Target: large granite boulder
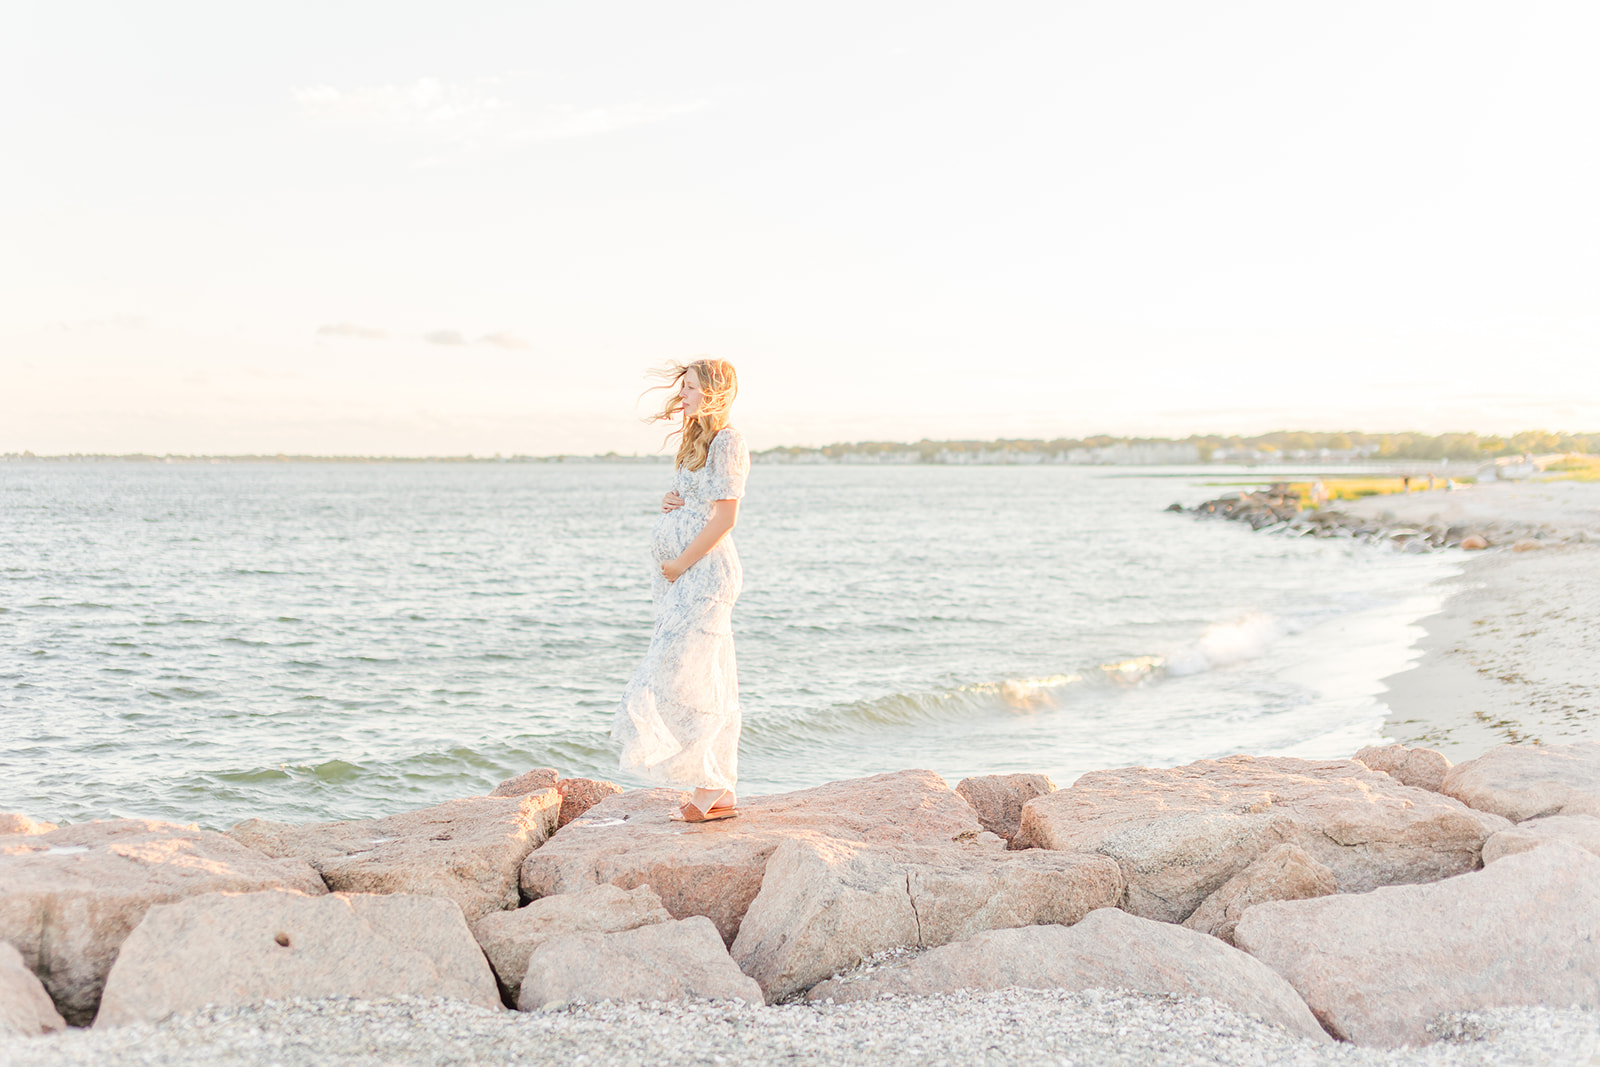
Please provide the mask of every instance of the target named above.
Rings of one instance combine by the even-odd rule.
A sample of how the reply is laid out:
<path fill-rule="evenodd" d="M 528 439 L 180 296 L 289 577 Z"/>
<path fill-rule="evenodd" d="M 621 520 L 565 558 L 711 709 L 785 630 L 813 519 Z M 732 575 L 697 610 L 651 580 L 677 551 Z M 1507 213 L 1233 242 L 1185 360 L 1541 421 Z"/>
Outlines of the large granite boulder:
<path fill-rule="evenodd" d="M 1450 768 L 1441 790 L 1472 807 L 1506 817 L 1515 822 L 1556 814 L 1600 816 L 1600 742 L 1585 742 L 1566 745 L 1501 745 L 1474 759 Z"/>
<path fill-rule="evenodd" d="M 591 807 L 608 797 L 624 793 L 623 787 L 608 781 L 584 778 L 560 779 L 555 786 L 561 797 L 559 828 L 565 826 L 588 811 Z"/>
<path fill-rule="evenodd" d="M 148 820 L 111 820 L 68 825 L 46 833 L 0 836 L 0 939 L 16 946 L 28 967 L 39 975 L 61 1014 L 73 1025 L 86 1025 L 93 1019 L 105 980 L 120 947 L 151 906 L 199 894 L 285 888 L 316 894 L 326 893 L 323 881 L 300 860 L 269 858 L 219 833 L 184 825 Z"/>
<path fill-rule="evenodd" d="M 521 982 L 533 951 L 549 939 L 576 933 L 613 933 L 674 920 L 662 906 L 659 898 L 647 884 L 627 891 L 609 884 L 574 893 L 542 898 L 516 910 L 492 912 L 475 922 L 471 929 L 492 966 L 508 1004 L 517 1004 Z"/>
<path fill-rule="evenodd" d="M 64 1029 L 66 1025 L 41 982 L 25 963 L 17 949 L 7 942 L 0 941 L 0 1036 L 35 1036 Z"/>
<path fill-rule="evenodd" d="M 626 889 L 648 883 L 676 919 L 699 914 L 713 919 L 726 944 L 732 944 L 746 910 L 758 892 L 768 858 L 783 840 L 807 836 L 888 844 L 945 844 L 961 837 L 972 839 L 983 832 L 971 808 L 937 775 L 928 771 L 905 771 L 830 784 L 790 793 L 740 799 L 738 818 L 695 824 L 671 821 L 688 794 L 668 789 L 637 790 L 604 799 L 523 862 L 520 882 L 525 896 L 535 899 L 610 883 Z"/>
<path fill-rule="evenodd" d="M 705 917 L 695 916 L 685 920 L 645 925 L 621 932 L 572 934 L 545 942 L 533 951 L 521 984 L 518 1008 L 530 1012 L 556 1003 L 614 1001 L 674 1001 L 692 998 L 737 1000 L 760 1003 L 760 986 L 744 975 L 728 955 L 715 925 Z"/>
<path fill-rule="evenodd" d="M 242 894 L 208 894 L 153 907 L 125 942 L 107 980 L 96 1027 L 155 1021 L 204 1006 L 237 1007 L 275 1000 L 339 996 L 372 999 L 406 995 L 447 997 L 490 1008 L 501 1007 L 496 983 L 456 904 L 443 898 L 405 895 L 337 894 L 312 897 L 288 891 Z"/>
<path fill-rule="evenodd" d="M 1035 797 L 1055 791 L 1057 787 L 1049 777 L 1042 774 L 1019 773 L 1013 774 L 969 777 L 956 784 L 956 792 L 973 807 L 982 828 L 1009 841 L 1017 834 L 1023 805 Z"/>
<path fill-rule="evenodd" d="M 1485 869 L 1432 884 L 1381 888 L 1368 893 L 1262 904 L 1248 910 L 1236 927 L 1236 943 L 1286 977 L 1332 1034 L 1358 1044 L 1391 1047 L 1428 1043 L 1427 1023 L 1444 1013 L 1529 1005 L 1600 1007 L 1600 857 L 1563 842 L 1502 858 Z"/>
<path fill-rule="evenodd" d="M 1140 919 L 1114 908 L 1096 910 L 1074 926 L 1047 925 L 992 931 L 927 952 L 907 962 L 819 984 L 808 993 L 807 1000 L 843 1002 L 871 999 L 886 994 L 935 995 L 966 989 L 993 990 L 1014 987 L 1076 991 L 1101 988 L 1208 998 L 1316 1041 L 1329 1040 L 1288 982 L 1258 961 L 1216 939 L 1172 925 Z"/>
<path fill-rule="evenodd" d="M 444 897 L 455 901 L 470 922 L 496 910 L 514 908 L 521 902 L 516 882 L 523 858 L 549 838 L 556 828 L 561 796 L 552 786 L 532 793 L 509 797 L 473 797 L 371 820 L 294 825 L 255 819 L 236 824 L 229 833 L 234 839 L 269 856 L 298 858 L 317 869 L 329 888 L 340 892 L 403 893 Z"/>
<path fill-rule="evenodd" d="M 1406 786 L 1355 761 L 1236 756 L 1169 769 L 1130 768 L 1086 773 L 1070 787 L 1029 801 L 1023 811 L 1021 830 L 1011 846 L 1106 854 L 1121 863 L 1128 887 L 1122 907 L 1142 917 L 1180 924 L 1219 887 L 1282 844 L 1295 844 L 1336 875 L 1340 893 L 1361 892 L 1382 885 L 1431 881 L 1478 868 L 1482 841 L 1508 823 L 1438 793 Z"/>
<path fill-rule="evenodd" d="M 1369 746 L 1356 753 L 1354 759 L 1372 770 L 1388 774 L 1403 784 L 1439 792 L 1445 777 L 1452 765 L 1449 759 L 1435 750 L 1394 744 L 1385 746 Z"/>
<path fill-rule="evenodd" d="M 1492 835 L 1485 843 L 1483 849 L 1483 863 L 1488 865 L 1508 855 L 1529 851 L 1541 845 L 1557 841 L 1565 841 L 1600 856 L 1600 817 L 1587 815 L 1556 815 L 1528 820 Z"/>
<path fill-rule="evenodd" d="M 1257 904 L 1275 900 L 1308 899 L 1337 893 L 1337 878 L 1329 868 L 1318 862 L 1299 846 L 1285 843 L 1279 846 L 1235 876 L 1208 897 L 1182 924 L 1187 928 L 1212 935 L 1230 944 L 1234 944 L 1234 931 L 1240 918 L 1247 909 Z"/>
<path fill-rule="evenodd" d="M 759 982 L 769 1001 L 780 999 L 853 967 L 866 957 L 894 948 L 928 948 L 960 940 L 985 930 L 1045 923 L 1073 924 L 1097 908 L 1115 906 L 1124 888 L 1118 865 L 1106 857 L 1043 852 L 1010 852 L 976 846 L 886 846 L 817 839 L 785 841 L 772 853 L 760 891 L 745 916 L 731 953 L 744 971 Z"/>

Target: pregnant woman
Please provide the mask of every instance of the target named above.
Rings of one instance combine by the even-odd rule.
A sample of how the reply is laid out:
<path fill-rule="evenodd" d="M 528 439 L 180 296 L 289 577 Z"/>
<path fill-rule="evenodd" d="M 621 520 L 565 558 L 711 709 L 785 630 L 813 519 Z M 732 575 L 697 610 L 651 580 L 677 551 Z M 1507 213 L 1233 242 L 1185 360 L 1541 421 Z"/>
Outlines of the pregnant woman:
<path fill-rule="evenodd" d="M 738 745 L 741 723 L 730 613 L 742 587 L 742 569 L 731 537 L 749 468 L 748 450 L 738 431 L 728 425 L 729 409 L 738 389 L 734 367 L 723 360 L 698 360 L 663 371 L 673 392 L 654 421 L 681 419 L 673 487 L 665 496 L 653 533 L 655 630 L 644 660 L 626 687 L 615 716 L 611 737 L 621 743 L 621 764 L 660 782 L 695 791 L 680 810 L 682 819 L 695 822 L 734 817 Z"/>

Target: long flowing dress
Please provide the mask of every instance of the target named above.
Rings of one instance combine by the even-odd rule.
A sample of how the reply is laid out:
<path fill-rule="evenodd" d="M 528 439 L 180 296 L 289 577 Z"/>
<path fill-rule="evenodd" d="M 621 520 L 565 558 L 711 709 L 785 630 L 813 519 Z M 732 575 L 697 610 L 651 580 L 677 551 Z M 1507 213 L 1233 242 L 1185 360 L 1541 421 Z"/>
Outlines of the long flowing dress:
<path fill-rule="evenodd" d="M 705 465 L 698 471 L 677 467 L 673 488 L 683 499 L 683 507 L 660 514 L 653 531 L 655 629 L 647 653 L 621 697 L 610 736 L 621 744 L 620 764 L 657 781 L 683 788 L 707 787 L 734 790 L 737 778 L 737 751 L 741 725 L 731 614 L 742 587 L 742 569 L 731 534 L 671 584 L 660 574 L 660 565 L 679 556 L 707 525 L 713 501 L 743 497 L 749 466 L 749 452 L 740 433 L 729 426 L 712 438 Z"/>

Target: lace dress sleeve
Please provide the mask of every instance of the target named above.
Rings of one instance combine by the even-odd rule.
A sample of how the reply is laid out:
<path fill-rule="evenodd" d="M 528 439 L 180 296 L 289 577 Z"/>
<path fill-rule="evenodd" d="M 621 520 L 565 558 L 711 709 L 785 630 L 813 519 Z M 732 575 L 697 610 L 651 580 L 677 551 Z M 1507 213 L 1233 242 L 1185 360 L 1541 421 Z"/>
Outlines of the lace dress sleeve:
<path fill-rule="evenodd" d="M 750 463 L 748 449 L 740 433 L 731 426 L 721 431 L 713 441 L 708 452 L 705 496 L 706 500 L 739 499 L 743 497 Z"/>

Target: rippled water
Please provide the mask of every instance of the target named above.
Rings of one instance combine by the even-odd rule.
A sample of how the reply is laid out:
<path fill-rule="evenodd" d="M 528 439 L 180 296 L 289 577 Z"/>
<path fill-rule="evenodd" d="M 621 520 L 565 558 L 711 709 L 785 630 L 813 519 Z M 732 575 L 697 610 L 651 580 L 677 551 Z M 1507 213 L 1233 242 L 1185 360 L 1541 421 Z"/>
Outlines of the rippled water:
<path fill-rule="evenodd" d="M 369 816 L 484 791 L 502 778 L 540 764 L 621 781 L 607 735 L 613 703 L 649 640 L 648 534 L 669 469 L 631 464 L 268 464 L 0 463 L 0 808 L 63 821 L 130 813 L 226 826 L 249 815 L 291 820 Z M 1414 621 L 1436 603 L 1427 586 L 1452 563 L 1336 542 L 1254 535 L 1234 523 L 1198 523 L 1160 509 L 1213 494 L 1216 474 L 1029 467 L 755 467 L 737 533 L 747 584 L 734 618 L 745 712 L 741 790 L 750 794 L 918 765 L 956 779 L 968 774 L 1042 769 L 1062 783 L 1093 767 L 1172 764 L 1237 751 L 1343 756 L 1381 734 L 1380 679 L 1409 662 Z"/>

